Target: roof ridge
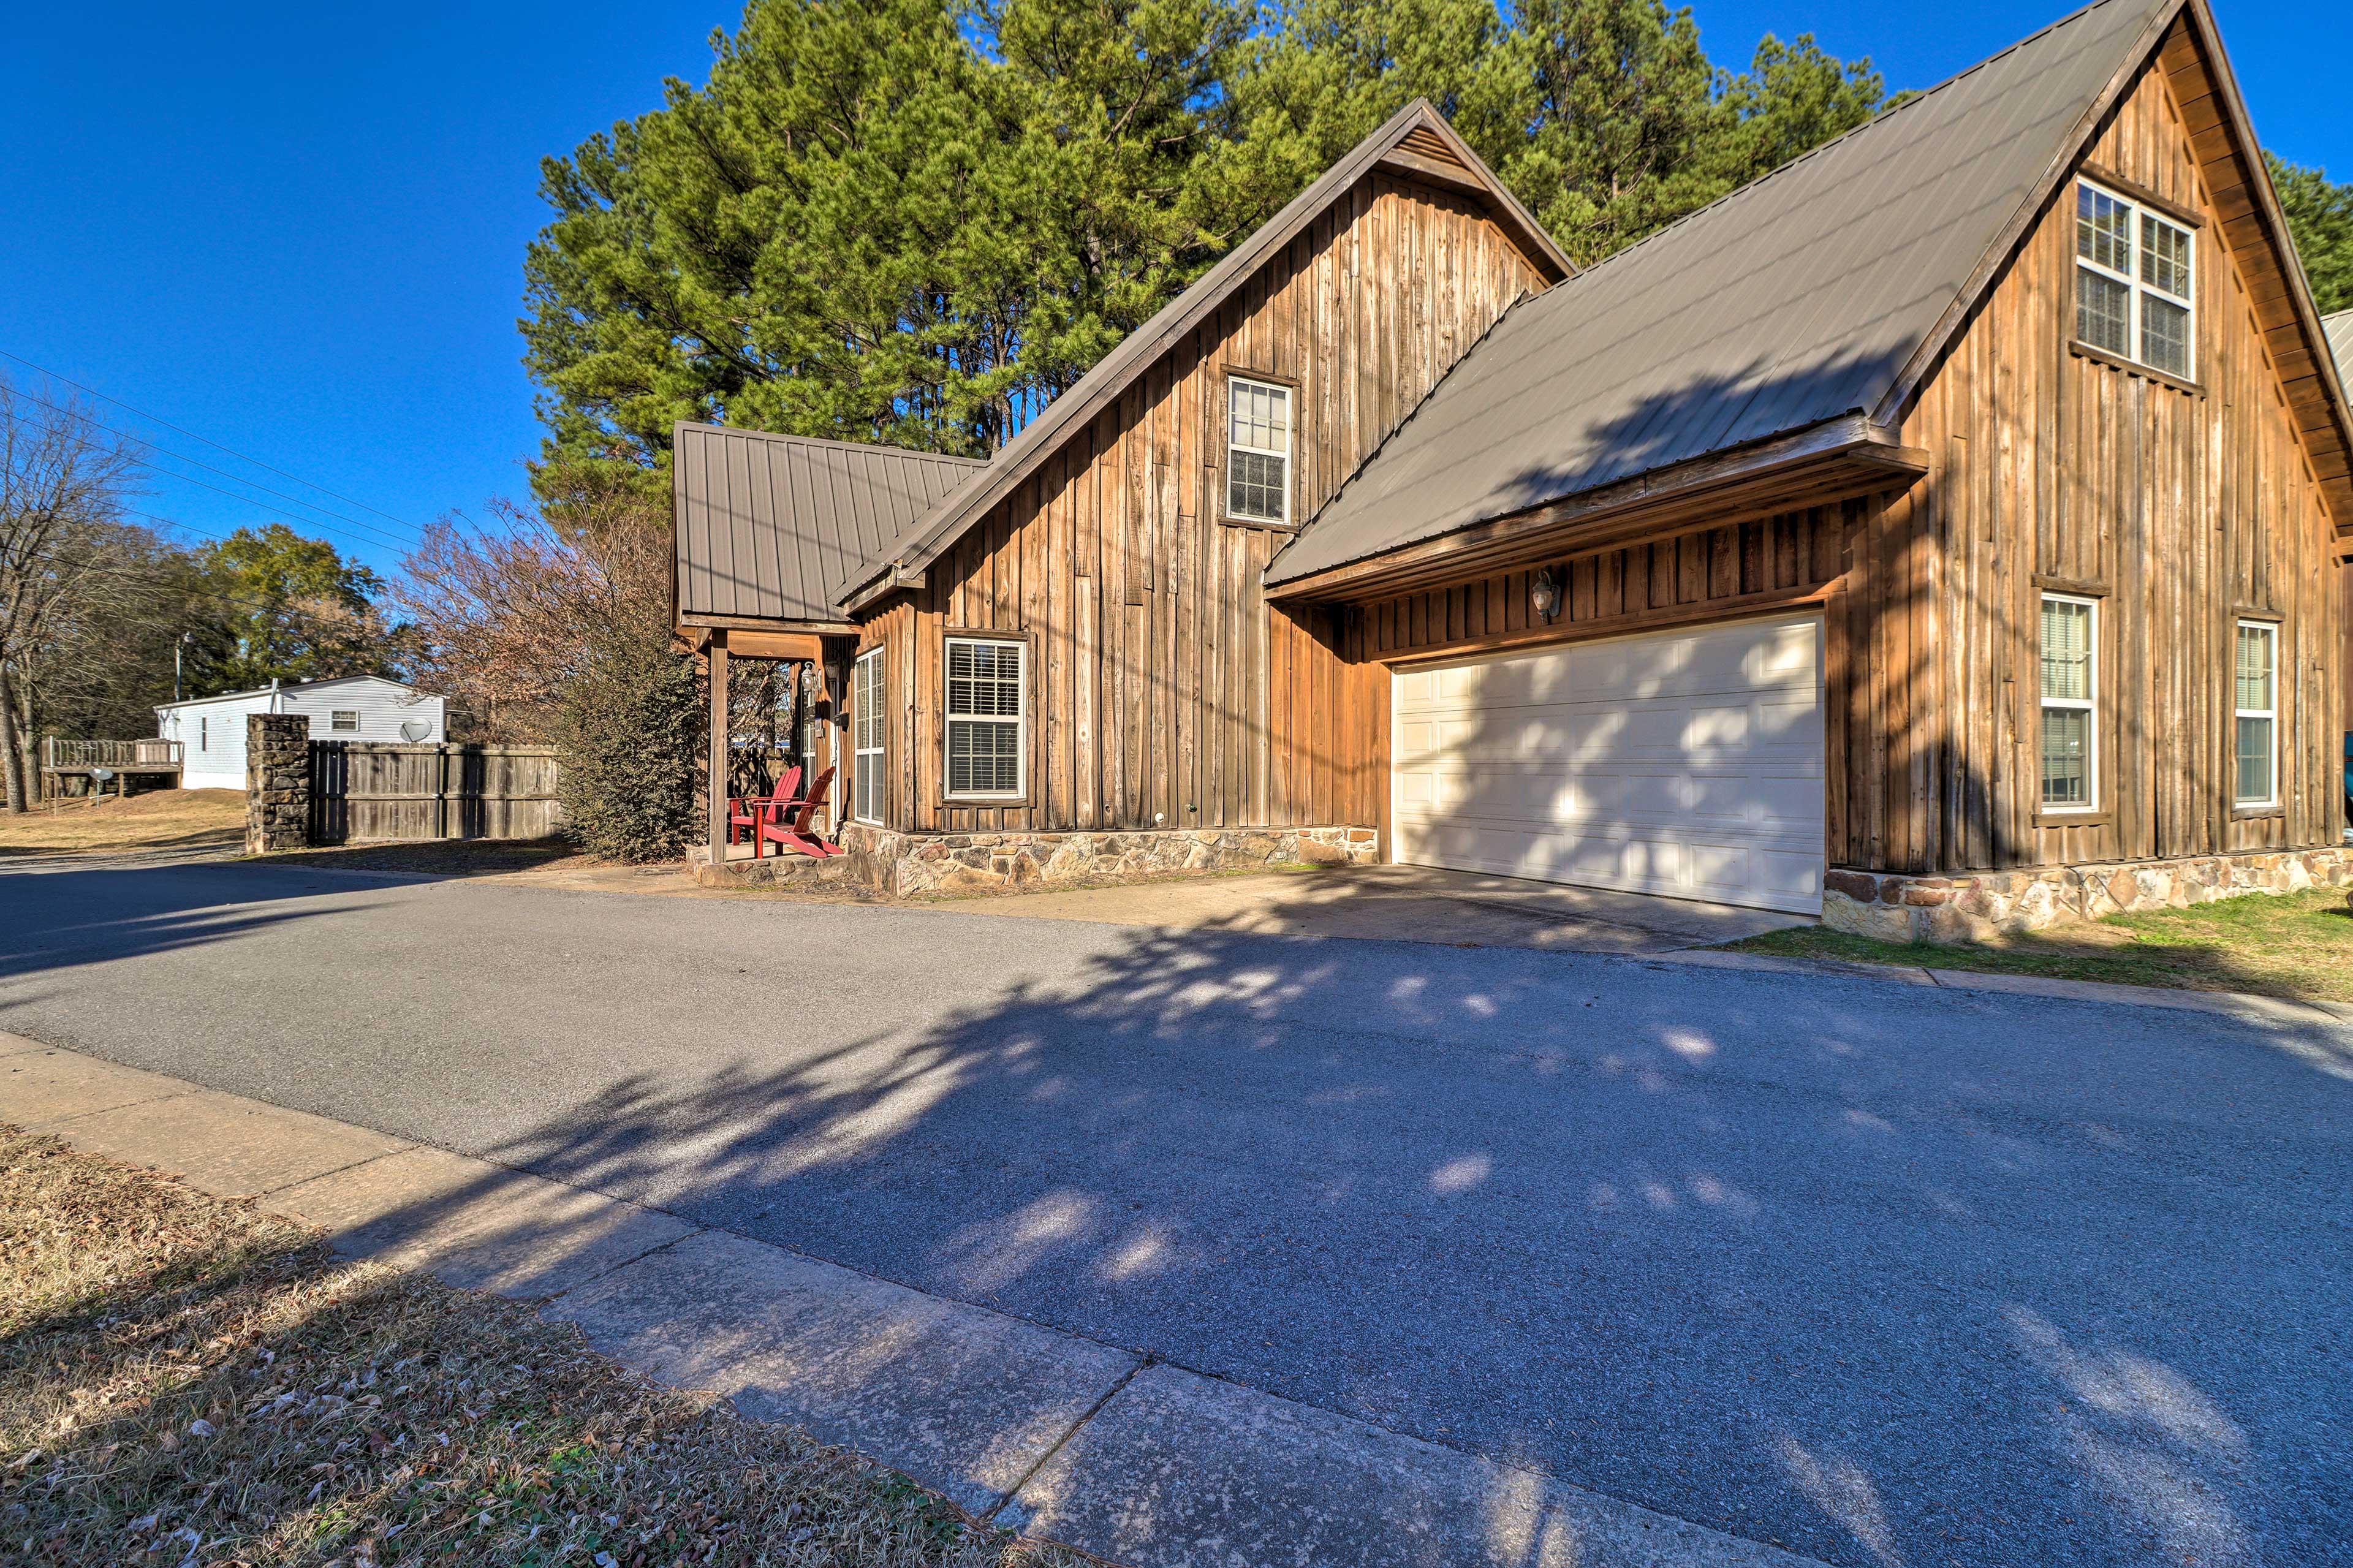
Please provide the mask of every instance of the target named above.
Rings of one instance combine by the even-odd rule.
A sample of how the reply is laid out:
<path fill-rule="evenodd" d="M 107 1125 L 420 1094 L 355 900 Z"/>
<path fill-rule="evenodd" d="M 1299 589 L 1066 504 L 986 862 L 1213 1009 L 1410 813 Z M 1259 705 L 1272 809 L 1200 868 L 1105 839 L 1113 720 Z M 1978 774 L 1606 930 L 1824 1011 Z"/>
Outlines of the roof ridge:
<path fill-rule="evenodd" d="M 318 678 L 298 681 L 282 681 L 265 686 L 211 694 L 205 696 L 151 705 L 155 710 L 300 689 L 313 687 L 360 680 L 376 680 L 428 697 L 444 696 L 399 679 L 375 673 L 362 673 L 346 676 Z"/>
<path fill-rule="evenodd" d="M 984 468 L 992 459 L 923 450 L 876 442 L 859 442 L 700 421 L 681 420 L 673 426 L 673 430 L 691 429 L 719 435 L 851 451 L 882 453 L 896 457 L 964 464 Z"/>
<path fill-rule="evenodd" d="M 1778 175 L 1801 165 L 1926 101 L 1970 77 L 2108 5 L 2125 3 L 2121 0 L 2090 0 L 2090 3 L 1896 103 L 1884 107 L 1866 121 L 1789 159 L 1702 206 L 1682 216 L 1629 245 L 1598 259 L 1547 293 L 1565 294 L 1565 285 L 1593 275 L 1620 259 L 1757 190 Z"/>

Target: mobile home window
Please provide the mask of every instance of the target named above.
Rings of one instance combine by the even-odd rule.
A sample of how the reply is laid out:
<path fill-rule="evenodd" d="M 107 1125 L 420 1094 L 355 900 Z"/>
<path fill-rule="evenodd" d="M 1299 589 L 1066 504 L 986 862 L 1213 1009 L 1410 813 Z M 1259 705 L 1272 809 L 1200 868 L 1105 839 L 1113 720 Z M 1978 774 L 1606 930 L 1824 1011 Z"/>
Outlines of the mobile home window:
<path fill-rule="evenodd" d="M 952 796 L 1016 798 L 1024 793 L 1026 662 L 1025 643 L 950 637 L 945 647 L 947 794 Z"/>
<path fill-rule="evenodd" d="M 2042 806 L 2048 811 L 2090 811 L 2096 805 L 2096 601 L 2066 595 L 2044 595 L 2041 602 Z"/>
<path fill-rule="evenodd" d="M 852 812 L 858 820 L 879 825 L 883 819 L 886 757 L 884 711 L 885 653 L 880 647 L 858 658 L 855 668 L 852 715 L 853 769 Z"/>
<path fill-rule="evenodd" d="M 2086 182 L 2077 185 L 2076 336 L 2083 342 L 2187 380 L 2194 376 L 2193 237 L 2191 231 L 2126 198 Z"/>
<path fill-rule="evenodd" d="M 1291 428 L 1289 388 L 1237 377 L 1229 381 L 1228 514 L 1236 518 L 1282 524 L 1289 522 Z"/>
<path fill-rule="evenodd" d="M 208 752 L 208 717 L 199 716 L 199 752 Z"/>
<path fill-rule="evenodd" d="M 336 710 L 331 711 L 331 730 L 337 732 L 356 731 L 359 726 L 357 710 Z"/>
<path fill-rule="evenodd" d="M 2235 804 L 2241 806 L 2267 806 L 2276 804 L 2276 626 L 2271 623 L 2242 621 L 2237 624 L 2234 682 L 2235 730 Z"/>

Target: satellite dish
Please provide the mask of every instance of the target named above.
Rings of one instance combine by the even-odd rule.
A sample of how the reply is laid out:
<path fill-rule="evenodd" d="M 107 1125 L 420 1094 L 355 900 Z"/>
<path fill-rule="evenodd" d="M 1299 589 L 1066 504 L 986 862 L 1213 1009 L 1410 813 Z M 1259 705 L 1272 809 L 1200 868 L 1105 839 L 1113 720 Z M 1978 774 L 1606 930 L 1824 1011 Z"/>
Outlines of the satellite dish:
<path fill-rule="evenodd" d="M 403 722 L 400 727 L 400 733 L 404 741 L 414 743 L 424 742 L 431 733 L 431 726 L 425 721 L 411 720 Z"/>
<path fill-rule="evenodd" d="M 116 776 L 114 770 L 100 766 L 90 769 L 90 775 L 100 785 Z"/>

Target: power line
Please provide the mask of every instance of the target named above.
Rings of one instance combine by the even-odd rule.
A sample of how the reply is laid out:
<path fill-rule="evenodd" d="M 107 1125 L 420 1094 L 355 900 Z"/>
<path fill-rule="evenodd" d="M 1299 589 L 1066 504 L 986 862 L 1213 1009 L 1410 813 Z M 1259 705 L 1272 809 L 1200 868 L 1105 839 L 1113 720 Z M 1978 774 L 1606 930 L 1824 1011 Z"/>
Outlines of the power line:
<path fill-rule="evenodd" d="M 188 595 L 190 599 L 233 612 L 266 613 L 280 607 L 268 602 L 211 589 L 199 589 Z M 79 572 L 103 575 L 155 588 L 176 586 L 159 577 L 133 569 L 111 566 L 95 563 L 68 563 Z"/>
<path fill-rule="evenodd" d="M 0 355 L 143 418 L 292 481 L 416 531 L 416 526 L 396 516 L 264 462 L 62 375 L 2 348 Z"/>
<path fill-rule="evenodd" d="M 233 480 L 280 497 L 376 535 L 378 541 L 404 549 L 412 548 L 421 541 L 421 530 L 417 539 L 402 538 L 315 505 L 259 485 L 228 472 L 174 452 L 124 431 L 93 419 L 93 424 L 134 444 L 185 462 L 188 462 Z M 314 518 L 286 510 L 193 477 L 174 471 L 145 458 L 131 457 L 130 461 L 163 477 L 198 486 L 250 506 L 276 513 L 296 522 L 328 532 L 343 534 L 345 538 L 363 544 L 371 542 Z M 22 395 L 57 413 L 71 416 L 72 413 L 33 394 L 19 392 Z M 69 434 L 68 437 L 88 449 L 100 449 L 96 444 Z"/>

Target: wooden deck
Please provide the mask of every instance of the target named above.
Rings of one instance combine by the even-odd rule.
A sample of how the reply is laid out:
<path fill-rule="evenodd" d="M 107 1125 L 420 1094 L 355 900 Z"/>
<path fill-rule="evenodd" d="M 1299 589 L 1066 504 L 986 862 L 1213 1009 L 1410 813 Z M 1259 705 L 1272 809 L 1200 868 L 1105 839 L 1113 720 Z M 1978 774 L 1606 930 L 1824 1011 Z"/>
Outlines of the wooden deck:
<path fill-rule="evenodd" d="M 146 782 L 167 775 L 175 786 L 184 770 L 184 742 L 158 738 L 145 738 L 125 741 L 77 741 L 50 736 L 43 740 L 41 772 L 45 782 L 53 779 L 79 778 L 97 783 L 101 773 L 108 778 L 137 777 Z"/>

